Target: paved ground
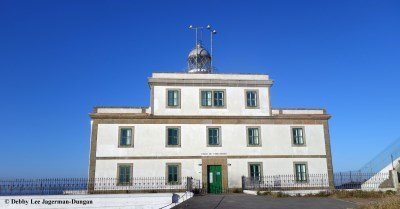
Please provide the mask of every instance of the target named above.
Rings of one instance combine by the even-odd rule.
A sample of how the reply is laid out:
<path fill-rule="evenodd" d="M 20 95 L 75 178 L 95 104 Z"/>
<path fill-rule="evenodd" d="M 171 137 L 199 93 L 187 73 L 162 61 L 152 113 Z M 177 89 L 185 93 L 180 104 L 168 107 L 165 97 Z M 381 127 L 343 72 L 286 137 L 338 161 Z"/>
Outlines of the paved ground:
<path fill-rule="evenodd" d="M 261 196 L 241 194 L 229 194 L 225 195 L 214 195 L 196 196 L 173 208 L 176 209 L 247 209 L 340 209 L 355 208 L 356 204 L 349 202 L 330 198 L 298 197 L 276 198 L 268 196 Z"/>

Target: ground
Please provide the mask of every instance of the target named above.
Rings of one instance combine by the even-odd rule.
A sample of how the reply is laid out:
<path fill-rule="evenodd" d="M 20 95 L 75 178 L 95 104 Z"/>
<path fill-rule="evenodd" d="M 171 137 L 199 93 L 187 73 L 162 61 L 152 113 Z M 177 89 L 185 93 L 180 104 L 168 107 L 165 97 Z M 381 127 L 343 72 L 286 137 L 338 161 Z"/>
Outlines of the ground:
<path fill-rule="evenodd" d="M 298 197 L 276 198 L 268 196 L 261 196 L 242 194 L 226 194 L 222 195 L 214 195 L 196 196 L 173 208 L 176 209 L 247 209 L 341 209 L 356 208 L 357 204 L 349 201 L 336 199 L 327 197 L 328 198 L 314 197 Z"/>

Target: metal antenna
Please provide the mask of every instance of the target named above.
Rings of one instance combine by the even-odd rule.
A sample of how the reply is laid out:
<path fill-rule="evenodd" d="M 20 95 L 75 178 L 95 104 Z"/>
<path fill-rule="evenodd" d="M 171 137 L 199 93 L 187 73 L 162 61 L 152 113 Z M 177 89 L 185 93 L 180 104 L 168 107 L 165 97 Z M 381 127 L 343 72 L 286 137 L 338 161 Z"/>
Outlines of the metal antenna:
<path fill-rule="evenodd" d="M 211 25 L 207 25 L 207 27 L 206 27 L 210 32 L 211 39 L 210 42 L 210 49 L 211 61 L 211 65 L 213 71 L 213 35 L 218 33 L 217 32 L 217 31 L 213 29 L 212 29 Z"/>
<path fill-rule="evenodd" d="M 190 24 L 189 29 L 195 30 L 196 38 L 195 42 L 196 52 L 196 67 L 198 67 L 198 53 L 199 55 L 198 49 L 198 45 L 201 40 L 202 38 L 202 32 L 200 37 L 200 41 L 199 42 L 198 35 L 198 30 L 202 30 L 200 31 L 203 32 L 202 31 L 204 27 L 194 27 L 192 24 L 191 26 Z"/>
<path fill-rule="evenodd" d="M 196 47 L 199 42 L 198 35 L 198 30 L 201 30 L 201 32 L 204 27 L 194 27 L 192 24 L 191 26 L 190 24 L 189 29 L 195 30 L 196 40 L 195 41 L 195 45 Z M 200 42 L 202 37 L 203 36 L 200 36 Z"/>

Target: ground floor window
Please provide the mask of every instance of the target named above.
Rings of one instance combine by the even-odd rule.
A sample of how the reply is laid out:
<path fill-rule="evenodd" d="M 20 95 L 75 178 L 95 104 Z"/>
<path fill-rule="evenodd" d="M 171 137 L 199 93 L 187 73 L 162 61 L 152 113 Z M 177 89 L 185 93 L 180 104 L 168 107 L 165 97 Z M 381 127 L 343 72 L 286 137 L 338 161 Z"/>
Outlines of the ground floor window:
<path fill-rule="evenodd" d="M 261 163 L 249 163 L 249 172 L 251 179 L 255 180 L 260 181 L 262 176 L 262 168 Z"/>
<path fill-rule="evenodd" d="M 118 185 L 129 185 L 131 184 L 132 174 L 132 164 L 119 164 L 118 167 Z"/>
<path fill-rule="evenodd" d="M 307 164 L 305 163 L 295 163 L 295 177 L 297 182 L 306 182 L 307 180 Z"/>
<path fill-rule="evenodd" d="M 180 164 L 176 164 L 178 163 L 174 164 L 167 164 L 167 183 L 170 184 L 180 184 Z"/>

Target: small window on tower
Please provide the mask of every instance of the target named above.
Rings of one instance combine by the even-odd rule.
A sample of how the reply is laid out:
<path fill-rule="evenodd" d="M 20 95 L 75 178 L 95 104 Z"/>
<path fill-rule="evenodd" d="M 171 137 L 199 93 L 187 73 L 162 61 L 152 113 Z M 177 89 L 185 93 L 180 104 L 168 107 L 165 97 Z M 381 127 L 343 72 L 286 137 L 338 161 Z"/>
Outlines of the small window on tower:
<path fill-rule="evenodd" d="M 200 106 L 204 108 L 208 107 L 223 108 L 225 107 L 225 90 L 204 90 L 200 91 Z"/>
<path fill-rule="evenodd" d="M 258 96 L 257 91 L 253 90 L 249 90 L 251 91 L 246 91 L 246 107 L 250 108 L 254 108 L 258 107 Z"/>
<path fill-rule="evenodd" d="M 201 106 L 208 107 L 208 106 L 212 106 L 212 91 L 201 91 Z"/>
<path fill-rule="evenodd" d="M 169 107 L 178 108 L 180 105 L 180 91 L 175 89 L 173 90 L 167 90 L 167 107 Z"/>

